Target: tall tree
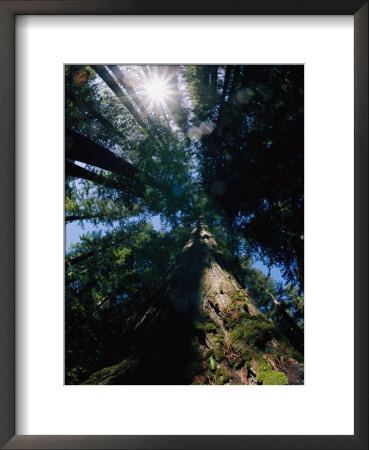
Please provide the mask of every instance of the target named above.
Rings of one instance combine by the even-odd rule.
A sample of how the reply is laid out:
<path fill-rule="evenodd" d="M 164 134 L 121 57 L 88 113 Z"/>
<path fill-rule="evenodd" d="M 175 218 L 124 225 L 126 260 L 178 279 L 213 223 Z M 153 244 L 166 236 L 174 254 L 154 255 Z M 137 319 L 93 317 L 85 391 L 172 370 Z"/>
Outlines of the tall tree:
<path fill-rule="evenodd" d="M 285 342 L 280 341 L 278 333 L 274 326 L 258 308 L 246 290 L 242 288 L 228 269 L 226 261 L 213 236 L 200 218 L 188 241 L 176 258 L 167 275 L 150 299 L 138 308 L 130 319 L 126 350 L 120 362 L 91 375 L 85 384 L 181 384 L 185 383 L 204 384 L 302 384 L 303 374 L 300 365 L 292 356 L 294 349 Z"/>
<path fill-rule="evenodd" d="M 66 164 L 66 221 L 90 222 L 103 227 L 103 231 L 85 234 L 66 256 L 66 383 L 74 384 L 302 384 L 303 378 L 303 68 L 299 66 L 149 66 L 66 66 Z M 268 265 L 278 264 L 288 285 L 278 283 L 251 266 L 256 255 Z M 154 231 L 152 215 L 160 215 L 162 231 Z"/>
<path fill-rule="evenodd" d="M 303 145 L 304 141 L 303 124 L 303 66 L 226 66 L 221 96 L 218 110 L 209 108 L 208 102 L 203 102 L 204 91 L 197 76 L 188 75 L 187 79 L 196 102 L 194 110 L 198 121 L 209 120 L 216 124 L 213 133 L 201 137 L 198 154 L 205 190 L 219 205 L 226 215 L 236 223 L 253 250 L 263 254 L 272 263 L 282 264 L 287 279 L 297 281 L 303 286 Z"/>

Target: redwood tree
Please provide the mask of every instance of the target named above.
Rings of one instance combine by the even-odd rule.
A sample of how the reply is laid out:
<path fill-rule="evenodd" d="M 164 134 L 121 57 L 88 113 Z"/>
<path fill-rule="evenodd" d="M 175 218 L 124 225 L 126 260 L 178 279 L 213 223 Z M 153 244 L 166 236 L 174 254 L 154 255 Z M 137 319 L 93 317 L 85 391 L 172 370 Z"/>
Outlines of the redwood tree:
<path fill-rule="evenodd" d="M 296 351 L 289 341 L 278 332 L 272 323 L 257 307 L 247 290 L 243 288 L 229 270 L 224 256 L 202 218 L 200 218 L 188 241 L 176 258 L 165 278 L 153 294 L 130 319 L 126 344 L 126 352 L 122 351 L 122 358 L 118 363 L 92 374 L 85 384 L 245 384 L 301 384 L 303 380 L 303 371 L 298 361 L 292 357 Z"/>
<path fill-rule="evenodd" d="M 145 66 L 93 65 L 88 66 L 66 66 L 65 128 L 66 224 L 75 221 L 103 226 L 102 230 L 84 234 L 66 255 L 66 384 L 303 384 L 303 67 L 301 66 L 216 66 Z M 267 266 L 279 265 L 284 277 L 284 283 L 275 281 L 251 265 L 254 258 L 261 258 Z M 154 230 L 154 217 L 161 220 L 161 230 Z"/>

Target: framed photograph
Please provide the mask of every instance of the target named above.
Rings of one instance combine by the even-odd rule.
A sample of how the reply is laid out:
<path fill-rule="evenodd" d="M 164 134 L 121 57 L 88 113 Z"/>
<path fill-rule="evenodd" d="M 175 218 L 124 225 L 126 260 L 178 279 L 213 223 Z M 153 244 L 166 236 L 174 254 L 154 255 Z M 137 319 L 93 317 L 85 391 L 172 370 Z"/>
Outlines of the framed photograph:
<path fill-rule="evenodd" d="M 146 2 L 56 1 L 1 1 L 1 133 L 2 207 L 1 221 L 2 269 L 1 336 L 1 446 L 13 448 L 367 448 L 367 324 L 368 58 L 368 5 L 365 1 L 232 3 L 228 4 Z"/>

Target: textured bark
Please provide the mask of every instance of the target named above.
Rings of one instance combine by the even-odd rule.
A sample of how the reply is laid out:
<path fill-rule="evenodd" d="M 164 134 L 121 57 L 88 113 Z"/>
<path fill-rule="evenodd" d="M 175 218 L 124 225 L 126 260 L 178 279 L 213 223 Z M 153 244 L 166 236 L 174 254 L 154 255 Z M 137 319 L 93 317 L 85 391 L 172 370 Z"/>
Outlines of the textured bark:
<path fill-rule="evenodd" d="M 134 165 L 114 154 L 114 153 L 83 135 L 71 129 L 66 129 L 66 149 L 65 156 L 72 161 L 76 160 L 84 163 L 93 166 L 106 170 L 126 178 L 128 186 L 133 186 L 133 192 L 138 196 L 144 196 L 144 184 L 160 191 L 170 197 L 173 197 L 173 193 L 170 187 L 159 182 L 149 175 L 139 172 Z"/>
<path fill-rule="evenodd" d="M 108 65 L 107 67 L 109 68 L 120 83 L 130 96 L 136 105 L 144 115 L 144 118 L 147 114 L 147 110 L 142 102 L 139 98 L 135 90 L 130 82 L 126 78 L 122 72 L 117 65 Z M 150 118 L 147 119 L 150 120 Z"/>
<path fill-rule="evenodd" d="M 118 364 L 93 374 L 85 384 L 262 384 L 302 384 L 302 369 L 298 362 L 291 357 L 291 349 L 277 340 L 273 326 L 227 268 L 226 261 L 213 236 L 200 219 L 189 240 L 177 257 L 164 280 L 152 297 L 131 320 L 132 333 L 127 339 L 129 349 Z M 263 371 L 258 369 L 261 364 Z"/>
<path fill-rule="evenodd" d="M 66 160 L 65 163 L 65 175 L 84 179 L 90 181 L 94 183 L 118 190 L 141 198 L 145 197 L 144 193 L 144 189 L 133 189 L 132 183 L 119 183 L 104 176 L 93 172 L 77 165 L 70 161 Z"/>
<path fill-rule="evenodd" d="M 96 72 L 109 87 L 120 101 L 130 113 L 136 121 L 143 129 L 147 131 L 147 125 L 139 114 L 136 110 L 134 106 L 119 86 L 118 84 L 106 69 L 105 66 L 97 65 L 92 65 L 93 70 Z"/>

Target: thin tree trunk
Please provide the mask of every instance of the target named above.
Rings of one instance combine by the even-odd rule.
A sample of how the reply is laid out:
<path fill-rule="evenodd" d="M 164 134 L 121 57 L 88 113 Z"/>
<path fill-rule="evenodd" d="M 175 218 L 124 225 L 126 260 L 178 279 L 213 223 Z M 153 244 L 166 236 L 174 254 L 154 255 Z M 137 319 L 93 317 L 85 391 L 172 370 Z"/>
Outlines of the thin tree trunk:
<path fill-rule="evenodd" d="M 148 66 L 144 65 L 141 66 L 145 74 L 148 81 L 150 82 L 152 78 Z"/>
<path fill-rule="evenodd" d="M 230 90 L 229 92 L 229 96 L 228 101 L 229 103 L 233 102 L 236 92 L 236 88 L 238 83 L 240 80 L 240 74 L 241 66 L 237 65 L 235 67 L 234 65 L 233 77 Z"/>
<path fill-rule="evenodd" d="M 143 104 L 140 100 L 135 90 L 128 80 L 127 80 L 122 72 L 117 65 L 108 65 L 107 67 L 109 68 L 120 83 L 130 96 L 142 113 L 145 115 L 147 114 L 147 110 Z M 149 117 L 148 120 L 150 119 Z"/>
<path fill-rule="evenodd" d="M 218 71 L 218 66 L 209 66 L 210 70 L 210 86 L 212 95 L 215 100 L 217 93 L 217 89 Z"/>
<path fill-rule="evenodd" d="M 280 302 L 267 290 L 265 290 L 267 294 L 271 297 L 280 325 L 287 337 L 291 343 L 300 353 L 304 354 L 304 333 L 292 317 L 287 313 L 285 304 Z"/>
<path fill-rule="evenodd" d="M 145 191 L 143 186 L 139 186 L 137 182 L 134 190 L 131 182 L 127 183 L 119 183 L 104 176 L 93 172 L 75 164 L 70 161 L 66 160 L 65 163 L 65 175 L 83 179 L 110 188 L 115 189 L 128 194 L 133 195 L 137 197 L 144 198 L 145 196 Z"/>
<path fill-rule="evenodd" d="M 115 80 L 105 68 L 105 66 L 97 65 L 92 65 L 93 70 L 99 75 L 102 79 L 110 88 L 119 100 L 126 108 L 131 114 L 137 122 L 144 130 L 148 131 L 147 125 L 145 123 L 130 101 L 121 89 Z"/>
<path fill-rule="evenodd" d="M 90 117 L 100 122 L 109 132 L 115 136 L 119 137 L 123 142 L 131 147 L 133 147 L 134 146 L 120 130 L 119 130 L 108 120 L 99 112 L 94 108 L 86 104 L 80 104 L 79 107 L 82 111 L 87 112 Z"/>
<path fill-rule="evenodd" d="M 214 238 L 200 219 L 189 240 L 177 257 L 164 280 L 150 299 L 131 319 L 132 334 L 126 338 L 131 346 L 118 364 L 91 375 L 85 384 L 257 384 L 301 384 L 302 370 L 298 362 L 291 358 L 286 347 L 277 340 L 273 326 L 230 272 Z M 264 366 L 259 371 L 261 360 Z"/>
<path fill-rule="evenodd" d="M 84 216 L 78 215 L 68 215 L 70 216 L 65 216 L 65 222 L 69 222 L 81 220 L 88 220 L 96 218 L 102 218 L 102 216 L 98 215 L 82 215 Z"/>
<path fill-rule="evenodd" d="M 149 175 L 140 173 L 131 163 L 117 156 L 112 152 L 99 144 L 80 134 L 69 128 L 66 132 L 66 158 L 79 161 L 89 165 L 103 169 L 124 177 L 140 189 L 144 183 L 172 197 L 173 193 L 169 187 L 157 181 Z"/>
<path fill-rule="evenodd" d="M 168 108 L 174 120 L 184 133 L 186 134 L 188 130 L 187 121 L 187 114 L 183 107 L 181 100 L 182 96 L 179 90 L 179 84 L 177 72 L 178 70 L 178 66 L 171 66 L 169 70 L 168 89 L 171 91 L 169 97 L 166 102 Z"/>
<path fill-rule="evenodd" d="M 222 133 L 221 126 L 223 118 L 224 108 L 225 104 L 225 100 L 228 90 L 231 72 L 232 70 L 232 66 L 227 65 L 225 75 L 223 87 L 220 104 L 219 111 L 217 119 L 217 124 L 216 124 L 219 136 Z"/>
<path fill-rule="evenodd" d="M 97 248 L 81 254 L 79 255 L 65 260 L 65 267 L 67 268 L 70 266 L 72 266 L 84 261 L 94 255 L 114 246 L 119 243 L 123 242 L 127 240 L 128 236 L 124 236 L 126 237 L 120 239 L 116 239 L 98 247 Z"/>

